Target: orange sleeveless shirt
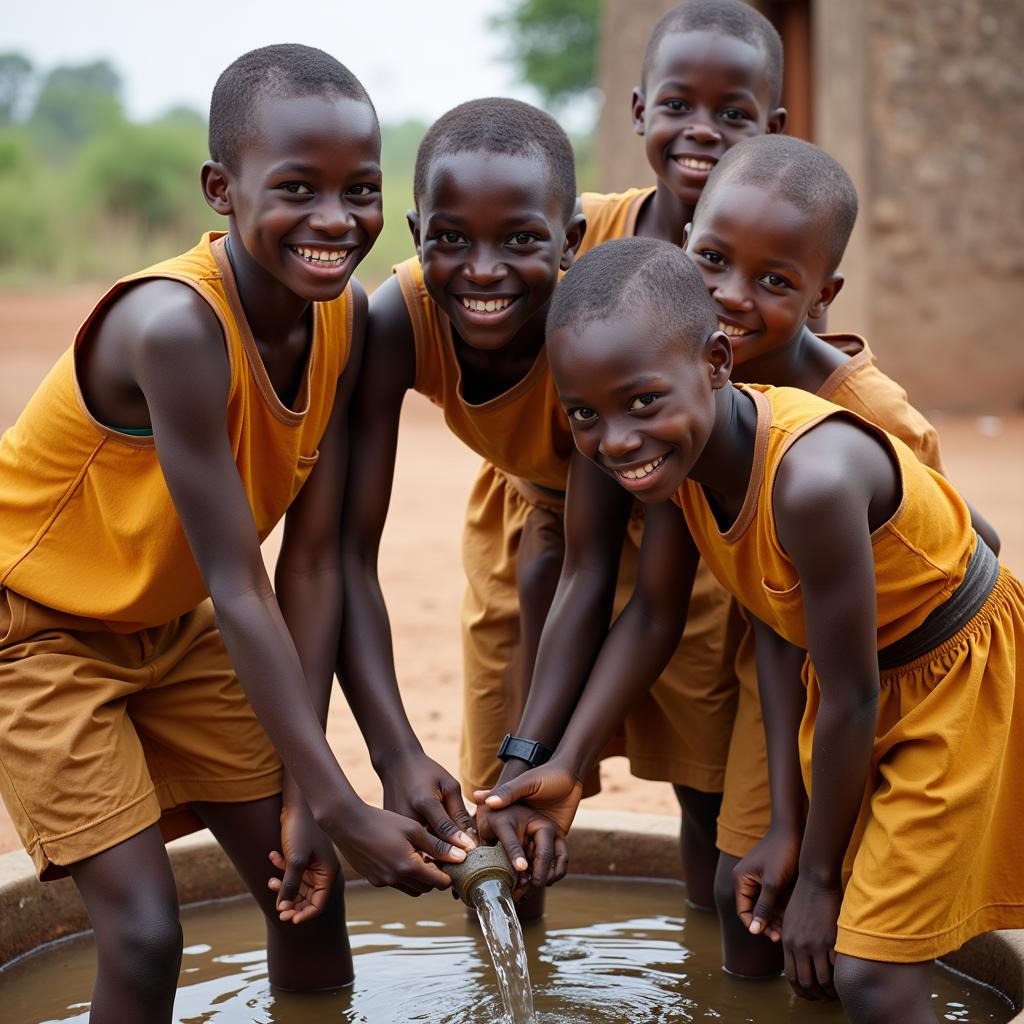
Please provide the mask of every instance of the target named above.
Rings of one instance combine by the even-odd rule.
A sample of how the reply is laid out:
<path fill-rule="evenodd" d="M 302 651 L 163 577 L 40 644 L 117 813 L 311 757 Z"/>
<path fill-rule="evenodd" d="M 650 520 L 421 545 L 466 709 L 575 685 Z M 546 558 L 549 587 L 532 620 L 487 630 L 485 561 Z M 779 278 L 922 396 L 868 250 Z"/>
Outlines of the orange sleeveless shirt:
<path fill-rule="evenodd" d="M 626 237 L 632 237 L 635 233 L 638 214 L 645 200 L 655 192 L 655 185 L 645 188 L 633 188 L 621 193 L 597 193 L 585 192 L 580 195 L 582 211 L 586 219 L 587 227 L 577 258 L 593 248 L 610 240 Z"/>
<path fill-rule="evenodd" d="M 267 536 L 295 498 L 318 457 L 318 446 L 331 414 L 339 375 L 346 366 L 351 344 L 352 302 L 350 289 L 332 302 L 313 304 L 313 338 L 303 379 L 292 409 L 283 405 L 274 391 L 246 321 L 225 250 L 224 233 L 207 233 L 193 250 L 121 279 L 106 293 L 79 330 L 74 343 L 47 376 L 14 426 L 0 438 L 0 585 L 57 610 L 101 620 L 115 631 L 128 632 L 165 623 L 193 609 L 208 596 L 168 491 L 151 437 L 125 434 L 99 423 L 86 408 L 76 377 L 75 350 L 88 342 L 88 329 L 121 293 L 137 282 L 160 278 L 175 280 L 194 289 L 207 302 L 221 323 L 230 367 L 227 426 L 231 447 L 261 541 Z"/>
<path fill-rule="evenodd" d="M 448 426 L 463 442 L 503 472 L 550 489 L 565 490 L 569 461 L 574 447 L 570 428 L 555 389 L 546 358 L 546 349 L 542 348 L 528 374 L 505 393 L 480 404 L 467 403 L 462 395 L 461 370 L 455 352 L 450 320 L 443 314 L 426 289 L 419 261 L 415 257 L 394 267 L 413 328 L 416 359 L 415 389 L 442 409 Z"/>
<path fill-rule="evenodd" d="M 872 534 L 877 596 L 877 645 L 880 649 L 909 634 L 937 607 L 947 600 L 963 578 L 975 542 L 969 511 L 957 492 L 943 477 L 922 464 L 903 442 L 851 412 L 798 389 L 739 384 L 739 388 L 753 399 L 757 409 L 757 432 L 753 466 L 745 500 L 734 524 L 722 533 L 700 485 L 688 479 L 672 499 L 681 507 L 700 553 L 720 582 L 748 609 L 793 645 L 807 649 L 801 587 L 797 570 L 784 551 L 776 533 L 772 497 L 776 474 L 783 456 L 800 436 L 832 415 L 853 419 L 888 445 L 899 465 L 902 498 L 895 514 Z"/>

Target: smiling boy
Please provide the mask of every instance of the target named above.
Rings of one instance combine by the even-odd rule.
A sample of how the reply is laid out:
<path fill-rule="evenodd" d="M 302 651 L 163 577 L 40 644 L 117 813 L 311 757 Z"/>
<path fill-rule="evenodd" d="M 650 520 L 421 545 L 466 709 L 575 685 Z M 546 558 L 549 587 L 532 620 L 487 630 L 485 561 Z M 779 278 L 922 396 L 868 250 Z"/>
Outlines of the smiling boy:
<path fill-rule="evenodd" d="M 579 204 L 588 224 L 581 254 L 611 239 L 632 236 L 662 239 L 680 245 L 709 173 L 730 147 L 751 137 L 783 131 L 787 112 L 780 106 L 783 66 L 782 42 L 768 19 L 741 0 L 689 0 L 669 10 L 656 23 L 646 47 L 640 83 L 631 97 L 634 129 L 643 138 L 646 156 L 657 179 L 656 186 L 612 194 L 583 193 Z M 728 597 L 708 571 L 699 570 L 685 633 L 678 651 L 659 683 L 631 709 L 613 749 L 621 746 L 634 776 L 673 784 L 682 809 L 681 850 L 690 903 L 712 910 L 717 859 L 716 827 L 737 700 L 737 684 L 732 672 L 733 625 L 728 616 Z M 625 530 L 569 529 L 564 564 L 543 634 L 534 676 L 543 689 L 545 679 L 571 676 L 582 681 L 607 625 L 603 610 L 603 590 L 616 586 L 615 611 L 620 611 L 633 589 L 643 528 L 642 508 L 636 506 Z M 607 493 L 606 483 L 580 470 L 569 493 L 567 517 L 577 524 L 586 523 L 585 508 L 617 504 L 628 510 L 628 495 Z M 596 580 L 593 570 L 601 561 L 598 550 L 609 546 L 622 552 L 616 579 Z M 527 739 L 553 743 L 554 737 L 537 735 L 531 714 L 515 730 Z M 511 764 L 500 777 L 511 778 L 523 765 Z M 587 578 L 585 594 L 571 582 Z M 593 638 L 580 650 L 580 636 Z"/>
<path fill-rule="evenodd" d="M 699 273 L 675 245 L 624 238 L 585 255 L 559 288 L 548 323 L 552 370 L 580 451 L 648 506 L 638 590 L 609 635 L 553 759 L 485 797 L 493 810 L 523 798 L 567 829 L 579 800 L 580 780 L 626 706 L 655 679 L 676 644 L 699 556 L 749 613 L 757 635 L 758 673 L 769 739 L 773 811 L 771 870 L 777 886 L 747 910 L 753 925 L 781 929 L 787 976 L 799 994 L 815 999 L 838 993 L 851 1022 L 936 1020 L 930 1006 L 931 961 L 985 930 L 1024 924 L 1024 887 L 1018 867 L 1023 853 L 1016 782 L 1024 765 L 1021 646 L 1024 642 L 1024 590 L 973 530 L 969 509 L 944 478 L 921 463 L 904 443 L 864 419 L 800 389 L 729 383 L 733 355 Z M 801 191 L 789 200 L 813 215 L 829 198 Z M 835 235 L 819 233 L 827 261 L 836 260 Z"/>
<path fill-rule="evenodd" d="M 560 548 L 562 496 L 575 452 L 548 370 L 543 340 L 549 300 L 583 233 L 582 218 L 575 214 L 575 172 L 571 143 L 556 122 L 542 111 L 511 99 L 482 99 L 461 105 L 440 118 L 427 133 L 417 155 L 414 185 L 416 211 L 409 217 L 418 256 L 401 264 L 371 299 L 367 351 L 352 419 L 353 446 L 360 454 L 361 487 L 350 492 L 344 515 L 343 561 L 348 610 L 343 630 L 341 676 L 357 707 L 366 700 L 365 720 L 375 732 L 374 748 L 387 754 L 375 762 L 387 792 L 403 794 L 401 807 L 413 815 L 436 807 L 431 793 L 443 792 L 452 809 L 461 799 L 453 782 L 421 768 L 422 753 L 400 708 L 387 616 L 377 574 L 376 557 L 390 497 L 401 404 L 406 390 L 415 389 L 440 407 L 452 432 L 486 460 L 474 486 L 464 531 L 463 556 L 469 583 L 463 613 L 465 674 L 462 773 L 466 792 L 495 782 L 498 744 L 516 721 L 523 702 L 510 683 L 523 646 L 534 601 L 518 602 L 524 574 L 535 566 L 528 554 L 540 535 L 552 535 Z M 438 831 L 451 826 L 434 819 Z"/>
<path fill-rule="evenodd" d="M 904 441 L 923 463 L 944 474 L 937 431 L 909 402 L 904 390 L 878 368 L 865 340 L 855 335 L 815 335 L 807 321 L 822 317 L 845 282 L 837 267 L 856 219 L 858 202 L 852 182 L 836 161 L 813 144 L 776 134 L 747 140 L 725 155 L 710 177 L 687 231 L 685 248 L 706 281 L 720 327 L 729 337 L 734 359 L 733 380 L 802 388 L 852 411 Z M 726 968 L 741 974 L 767 973 L 777 960 L 760 942 L 750 941 L 735 914 L 734 868 L 769 831 L 771 805 L 763 728 L 758 697 L 753 629 L 734 607 L 733 628 L 741 634 L 734 665 L 740 683 L 736 719 L 727 764 L 722 808 L 718 823 L 718 845 L 722 852 L 716 879 L 716 896 L 725 936 Z M 999 538 L 972 508 L 972 523 L 995 553 L 999 552 Z"/>
<path fill-rule="evenodd" d="M 87 906 L 97 945 L 98 971 L 90 1014 L 92 1022 L 169 1022 L 181 955 L 177 896 L 163 840 L 207 825 L 222 844 L 266 916 L 270 983 L 297 990 L 335 988 L 353 978 L 337 862 L 328 835 L 371 880 L 415 892 L 447 885 L 445 874 L 418 854 L 457 860 L 465 856 L 409 820 L 365 805 L 348 784 L 323 735 L 342 606 L 337 534 L 346 474 L 346 417 L 365 326 L 366 296 L 350 275 L 382 230 L 379 125 L 368 95 L 349 71 L 322 50 L 290 45 L 265 47 L 240 57 L 219 77 L 210 106 L 210 153 L 201 180 L 207 204 L 227 219 L 228 231 L 208 233 L 192 251 L 121 280 L 103 297 L 0 446 L 0 788 L 17 829 L 43 879 L 70 873 Z M 259 542 L 288 513 L 274 591 L 264 569 Z M 278 901 L 267 887 L 267 855 L 280 848 L 274 864 L 285 871 Z"/>

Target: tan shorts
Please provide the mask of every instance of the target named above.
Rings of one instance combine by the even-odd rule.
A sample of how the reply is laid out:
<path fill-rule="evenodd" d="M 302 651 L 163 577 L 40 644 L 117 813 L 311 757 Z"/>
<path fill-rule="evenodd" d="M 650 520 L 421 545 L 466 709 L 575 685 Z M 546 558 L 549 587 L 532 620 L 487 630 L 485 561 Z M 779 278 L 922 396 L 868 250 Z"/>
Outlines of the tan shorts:
<path fill-rule="evenodd" d="M 272 796 L 281 790 L 280 760 L 245 697 L 222 642 L 209 601 L 169 624 L 131 633 L 114 633 L 100 622 L 48 609 L 9 590 L 0 589 L 0 793 L 41 880 L 67 875 L 66 866 L 114 846 L 159 821 L 166 840 L 203 827 L 188 805 L 192 801 L 239 802 Z"/>

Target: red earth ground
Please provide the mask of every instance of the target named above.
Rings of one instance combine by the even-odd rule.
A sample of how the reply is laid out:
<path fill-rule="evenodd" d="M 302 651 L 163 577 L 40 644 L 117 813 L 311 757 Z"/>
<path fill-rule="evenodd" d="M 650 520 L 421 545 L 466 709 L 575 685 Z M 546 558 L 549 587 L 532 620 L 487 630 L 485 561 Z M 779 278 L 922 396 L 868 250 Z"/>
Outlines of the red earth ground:
<path fill-rule="evenodd" d="M 449 434 L 438 411 L 414 394 L 406 402 L 391 513 L 380 552 L 381 577 L 392 620 L 399 677 L 410 718 L 428 753 L 455 772 L 461 711 L 461 672 L 459 608 L 463 586 L 459 545 L 464 505 L 479 459 Z M 1024 569 L 1024 417 L 946 417 L 932 416 L 941 433 L 949 474 L 1003 535 L 1003 561 L 1020 574 Z M 99 293 L 89 288 L 54 294 L 0 294 L 0 431 L 8 427 L 63 349 Z M 631 778 L 623 758 L 614 758 L 602 767 L 604 790 L 589 806 L 671 814 L 679 811 L 669 786 Z M 327 734 L 346 773 L 363 798 L 379 804 L 381 791 L 359 734 L 340 694 L 335 694 Z M 17 847 L 18 839 L 0 806 L 0 852 Z M 264 545 L 268 561 L 276 554 L 278 540 L 275 534 Z"/>

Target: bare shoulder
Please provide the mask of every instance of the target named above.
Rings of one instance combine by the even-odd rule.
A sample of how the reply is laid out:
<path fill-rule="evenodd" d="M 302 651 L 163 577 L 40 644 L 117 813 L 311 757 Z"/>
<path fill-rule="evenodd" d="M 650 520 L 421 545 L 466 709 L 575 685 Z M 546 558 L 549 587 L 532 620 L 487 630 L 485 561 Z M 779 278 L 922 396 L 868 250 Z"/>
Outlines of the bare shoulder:
<path fill-rule="evenodd" d="M 833 417 L 819 424 L 796 440 L 782 458 L 777 474 L 772 498 L 780 537 L 785 543 L 787 536 L 799 542 L 801 530 L 813 535 L 829 530 L 831 524 L 851 517 L 860 518 L 869 510 L 872 524 L 899 500 L 899 473 L 891 451 L 874 431 L 848 417 Z"/>
<path fill-rule="evenodd" d="M 78 369 L 81 387 L 91 410 L 101 421 L 126 427 L 151 425 L 144 395 L 148 381 L 170 374 L 167 383 L 186 380 L 190 373 L 226 390 L 230 377 L 223 332 L 219 320 L 209 304 L 192 288 L 175 280 L 155 279 L 141 282 L 114 298 L 102 317 L 98 319 L 79 350 Z"/>

